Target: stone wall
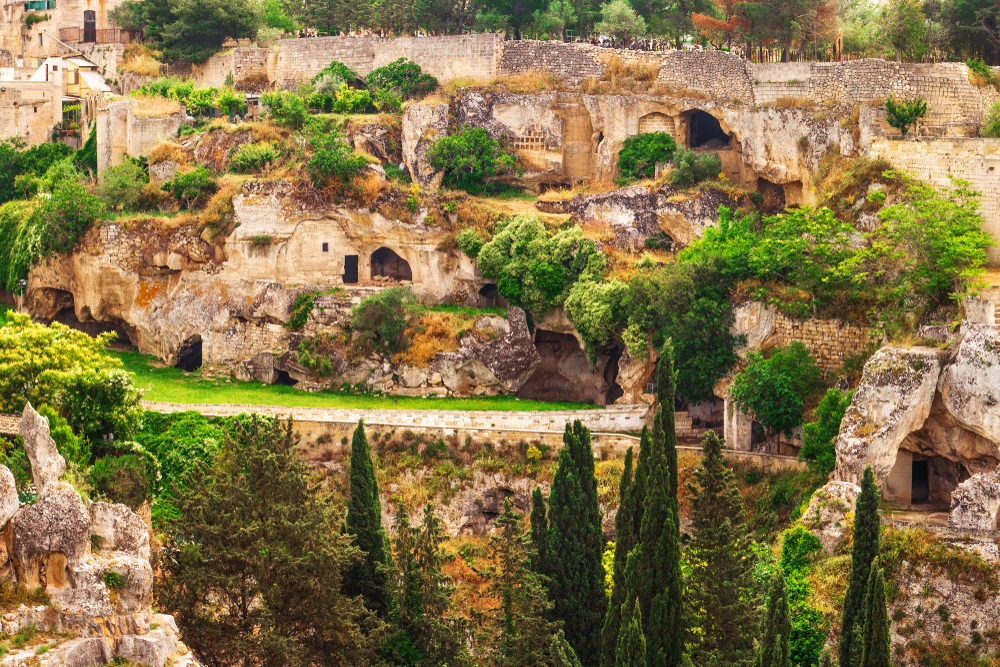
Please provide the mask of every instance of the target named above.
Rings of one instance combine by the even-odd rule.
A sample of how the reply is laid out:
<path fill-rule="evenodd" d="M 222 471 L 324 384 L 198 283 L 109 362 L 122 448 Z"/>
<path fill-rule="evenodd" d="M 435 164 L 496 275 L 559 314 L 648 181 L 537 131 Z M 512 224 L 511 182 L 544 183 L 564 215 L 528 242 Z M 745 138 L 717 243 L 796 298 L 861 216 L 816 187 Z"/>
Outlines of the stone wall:
<path fill-rule="evenodd" d="M 786 345 L 792 342 L 801 342 L 807 347 L 819 366 L 825 373 L 832 374 L 839 371 L 845 359 L 863 352 L 866 346 L 874 340 L 870 330 L 864 327 L 846 324 L 837 320 L 821 319 L 797 320 L 779 314 L 775 322 L 774 332 L 776 339 L 776 345 Z"/>
<path fill-rule="evenodd" d="M 175 136 L 184 118 L 183 111 L 166 116 L 158 117 L 137 116 L 134 114 L 132 102 L 128 99 L 119 99 L 97 108 L 97 163 L 99 176 L 109 166 L 116 164 L 125 156 L 139 157 L 145 155 L 164 138 Z"/>
<path fill-rule="evenodd" d="M 884 158 L 898 168 L 906 171 L 915 177 L 940 187 L 951 186 L 951 176 L 970 182 L 975 190 L 981 193 L 981 210 L 985 219 L 984 230 L 991 234 L 996 242 L 1000 241 L 1000 139 L 972 138 L 943 138 L 939 139 L 899 140 L 882 139 L 873 141 L 870 150 L 871 155 Z M 1000 248 L 995 247 L 988 249 L 990 265 L 1000 264 Z"/>
<path fill-rule="evenodd" d="M 30 146 L 50 141 L 52 126 L 62 120 L 62 87 L 52 82 L 4 81 L 0 93 L 0 140 L 18 137 L 22 139 Z"/>

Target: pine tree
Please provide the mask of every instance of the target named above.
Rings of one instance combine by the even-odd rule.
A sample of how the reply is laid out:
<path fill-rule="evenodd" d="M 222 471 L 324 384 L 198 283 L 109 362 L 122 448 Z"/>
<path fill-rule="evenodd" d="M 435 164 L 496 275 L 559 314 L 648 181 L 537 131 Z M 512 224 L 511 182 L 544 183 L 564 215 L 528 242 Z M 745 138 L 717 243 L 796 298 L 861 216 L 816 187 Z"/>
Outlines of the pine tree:
<path fill-rule="evenodd" d="M 622 621 L 622 631 L 618 637 L 614 667 L 647 667 L 646 643 L 642 627 L 641 613 L 637 600 L 633 600 L 631 606 L 626 602 L 622 607 L 620 614 Z"/>
<path fill-rule="evenodd" d="M 783 572 L 778 568 L 772 580 L 767 602 L 766 614 L 763 620 L 762 635 L 754 667 L 791 667 L 790 658 L 790 638 L 791 630 L 788 601 Z"/>
<path fill-rule="evenodd" d="M 692 570 L 689 579 L 691 616 L 700 624 L 699 640 L 694 648 L 695 663 L 739 665 L 749 663 L 752 650 L 750 634 L 745 631 L 752 623 L 752 609 L 749 603 L 752 565 L 749 551 L 746 547 L 742 504 L 735 477 L 722 454 L 722 444 L 715 432 L 709 431 L 702 442 L 703 454 L 701 462 L 687 486 L 692 496 L 692 540 L 690 548 Z"/>
<path fill-rule="evenodd" d="M 628 555 L 634 547 L 637 539 L 637 533 L 634 518 L 636 512 L 634 495 L 632 491 L 632 447 L 627 452 L 624 467 L 619 486 L 619 505 L 615 520 L 615 548 L 612 579 L 612 592 L 602 630 L 600 663 L 601 667 L 614 667 L 621 620 L 621 607 L 626 599 L 627 588 L 625 578 L 625 571 Z M 648 432 L 644 430 L 642 438 L 648 441 Z"/>
<path fill-rule="evenodd" d="M 590 432 L 577 420 L 572 426 L 567 425 L 559 463 L 553 482 L 549 500 L 549 525 L 546 534 L 546 555 L 543 569 L 548 577 L 551 596 L 555 604 L 553 617 L 563 622 L 567 639 L 584 666 L 590 667 L 597 664 L 599 657 L 599 644 L 607 603 L 604 587 L 603 541 Z"/>
<path fill-rule="evenodd" d="M 861 640 L 861 650 L 860 667 L 890 667 L 890 625 L 887 608 L 884 577 L 881 569 L 877 565 L 871 569 L 866 591 L 863 630 L 860 636 L 856 636 L 856 640 Z"/>
<path fill-rule="evenodd" d="M 381 505 L 378 486 L 363 423 L 359 423 L 353 435 L 349 478 L 350 492 L 346 522 L 346 532 L 355 536 L 355 543 L 365 555 L 364 559 L 354 567 L 345 581 L 345 594 L 362 596 L 367 607 L 383 618 L 387 615 L 389 608 L 388 569 L 390 562 L 388 554 L 388 544 L 381 519 Z"/>
<path fill-rule="evenodd" d="M 683 620 L 682 613 L 679 524 L 677 485 L 676 437 L 674 415 L 675 378 L 672 348 L 668 341 L 661 351 L 657 369 L 657 405 L 651 434 L 645 452 L 640 442 L 640 453 L 633 490 L 636 506 L 642 508 L 636 546 L 628 556 L 626 567 L 627 595 L 638 599 L 646 642 L 649 667 L 673 667 L 681 663 L 683 652 Z"/>
<path fill-rule="evenodd" d="M 492 662 L 501 667 L 531 667 L 550 664 L 569 667 L 580 667 L 575 654 L 561 630 L 561 623 L 547 620 L 553 606 L 539 575 L 531 567 L 533 552 L 529 538 L 522 532 L 520 519 L 513 511 L 510 501 L 505 499 L 501 515 L 496 520 L 498 532 L 491 537 L 489 543 L 490 556 L 496 563 L 496 569 L 491 573 L 490 594 L 501 601 L 496 616 L 499 638 L 493 651 Z"/>
<path fill-rule="evenodd" d="M 532 493 L 532 501 L 530 517 L 530 536 L 534 551 L 533 564 L 535 571 L 541 573 L 546 556 L 546 545 L 548 525 L 545 501 L 540 487 L 536 487 Z"/>
<path fill-rule="evenodd" d="M 468 656 L 464 646 L 462 625 L 452 613 L 451 595 L 454 588 L 449 577 L 443 573 L 442 568 L 445 558 L 440 546 L 445 536 L 441 520 L 435 515 L 431 503 L 425 507 L 422 526 L 419 531 L 410 524 L 405 505 L 401 504 L 397 510 L 393 543 L 395 566 L 391 579 L 394 604 L 389 617 L 396 630 L 385 644 L 383 654 L 394 664 L 432 667 L 464 665 L 468 663 Z"/>
<path fill-rule="evenodd" d="M 843 667 L 857 667 L 858 658 L 854 655 L 852 649 L 855 633 L 863 617 L 864 599 L 872 563 L 879 551 L 879 534 L 880 520 L 878 510 L 879 493 L 870 466 L 865 468 L 861 485 L 861 490 L 856 501 L 853 538 L 852 563 L 848 588 L 844 602 L 839 650 L 839 664 Z"/>

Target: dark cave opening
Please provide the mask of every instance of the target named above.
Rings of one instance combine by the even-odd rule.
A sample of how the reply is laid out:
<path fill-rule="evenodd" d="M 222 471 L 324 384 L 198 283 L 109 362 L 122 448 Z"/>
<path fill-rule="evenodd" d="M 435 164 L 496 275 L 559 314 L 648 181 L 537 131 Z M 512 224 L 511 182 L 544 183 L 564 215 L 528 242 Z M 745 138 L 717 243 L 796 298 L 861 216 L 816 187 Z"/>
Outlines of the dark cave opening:
<path fill-rule="evenodd" d="M 701 147 L 708 148 L 722 148 L 729 145 L 730 137 L 722 128 L 718 120 L 709 113 L 699 110 L 693 110 L 689 118 L 689 142 L 691 148 Z"/>
<path fill-rule="evenodd" d="M 196 335 L 185 340 L 177 352 L 177 359 L 175 367 L 186 372 L 191 372 L 199 369 L 202 364 L 202 340 L 200 335 Z"/>

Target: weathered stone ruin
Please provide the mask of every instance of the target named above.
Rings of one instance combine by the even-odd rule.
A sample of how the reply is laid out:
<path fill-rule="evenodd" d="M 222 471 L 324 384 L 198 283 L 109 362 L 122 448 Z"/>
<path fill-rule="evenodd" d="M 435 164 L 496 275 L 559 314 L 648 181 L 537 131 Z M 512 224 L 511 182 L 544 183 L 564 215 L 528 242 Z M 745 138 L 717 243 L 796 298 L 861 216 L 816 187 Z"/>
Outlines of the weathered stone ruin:
<path fill-rule="evenodd" d="M 51 602 L 49 606 L 28 607 L 23 605 L 4 614 L 0 622 L 3 632 L 11 634 L 30 624 L 43 631 L 63 632 L 75 637 L 58 644 L 39 659 L 41 665 L 103 665 L 119 657 L 150 666 L 199 664 L 179 639 L 179 633 L 172 617 L 152 612 L 153 573 L 150 560 L 150 530 L 144 519 L 124 505 L 101 502 L 85 503 L 74 487 L 62 479 L 67 465 L 49 434 L 48 420 L 28 405 L 24 409 L 19 428 L 30 464 L 37 500 L 20 505 L 14 477 L 6 466 L 0 466 L 0 521 L 3 525 L 0 580 L 5 585 L 44 590 Z M 20 664 L 36 655 L 33 649 L 22 655 L 18 652 L 7 655 L 3 664 Z"/>

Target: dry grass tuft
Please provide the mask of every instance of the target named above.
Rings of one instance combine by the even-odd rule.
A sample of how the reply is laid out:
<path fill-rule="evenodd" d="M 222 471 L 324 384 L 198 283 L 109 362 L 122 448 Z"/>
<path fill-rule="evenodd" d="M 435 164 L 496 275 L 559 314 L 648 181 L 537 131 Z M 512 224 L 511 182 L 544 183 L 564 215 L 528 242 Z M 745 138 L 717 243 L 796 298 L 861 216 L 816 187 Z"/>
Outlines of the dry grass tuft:
<path fill-rule="evenodd" d="M 357 192 L 358 196 L 363 203 L 370 208 L 374 207 L 377 200 L 386 186 L 386 182 L 372 171 L 368 171 L 355 177 L 352 181 L 353 189 Z"/>
<path fill-rule="evenodd" d="M 660 64 L 653 62 L 646 62 L 624 58 L 616 54 L 612 54 L 602 58 L 602 62 L 605 66 L 604 77 L 611 81 L 618 79 L 632 79 L 636 81 L 649 82 L 655 81 L 660 71 Z"/>
<path fill-rule="evenodd" d="M 138 117 L 163 117 L 175 114 L 181 112 L 181 104 L 174 100 L 157 96 L 133 95 L 128 98 L 133 102 L 132 107 L 134 115 Z"/>
<path fill-rule="evenodd" d="M 771 103 L 761 106 L 767 106 L 785 108 L 809 108 L 817 106 L 815 101 L 804 98 L 784 96 L 778 98 Z"/>
<path fill-rule="evenodd" d="M 558 77 L 550 72 L 541 70 L 530 70 L 515 73 L 495 79 L 494 84 L 505 88 L 509 91 L 515 93 L 532 93 L 559 90 L 561 82 Z"/>
<path fill-rule="evenodd" d="M 173 161 L 181 165 L 187 165 L 189 162 L 189 155 L 186 149 L 180 145 L 172 141 L 164 141 L 155 146 L 150 152 L 148 156 L 148 160 L 149 164 L 156 164 L 167 161 Z"/>
<path fill-rule="evenodd" d="M 234 210 L 232 201 L 234 196 L 239 193 L 242 185 L 242 180 L 232 175 L 228 175 L 220 178 L 217 182 L 218 189 L 208 201 L 201 213 L 199 218 L 200 224 L 215 230 L 228 230 L 233 220 Z"/>
<path fill-rule="evenodd" d="M 461 338 L 473 325 L 478 315 L 456 312 L 438 312 L 430 311 L 424 313 L 419 322 L 410 332 L 411 343 L 407 350 L 399 355 L 398 360 L 415 366 L 427 366 L 437 353 L 454 351 L 458 349 Z"/>
<path fill-rule="evenodd" d="M 140 43 L 131 43 L 125 46 L 123 57 L 123 62 L 121 66 L 122 71 L 148 76 L 158 76 L 163 64 L 157 57 L 159 54 Z"/>

